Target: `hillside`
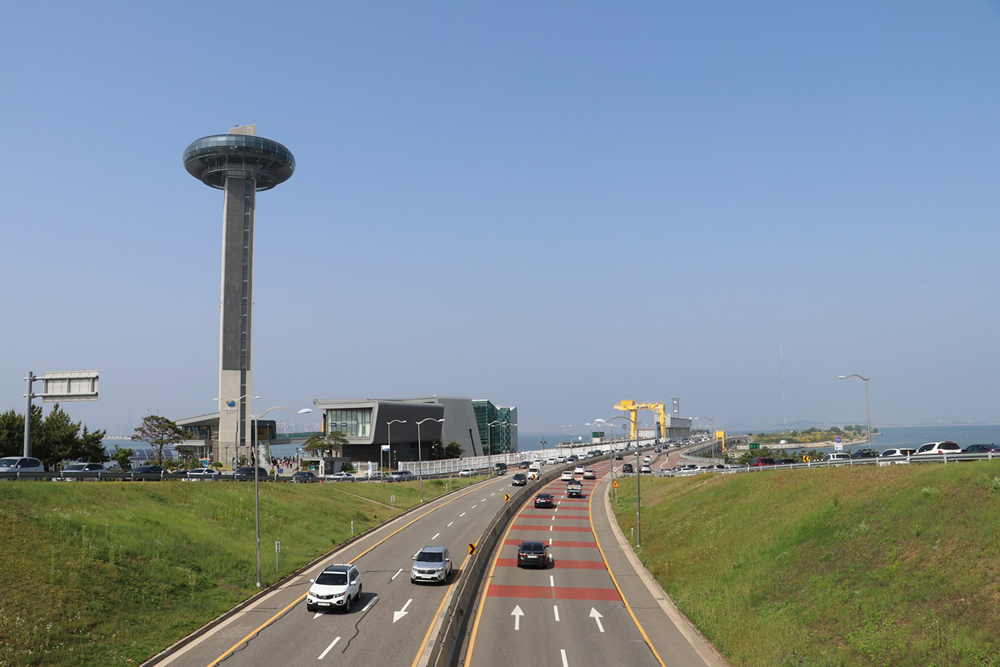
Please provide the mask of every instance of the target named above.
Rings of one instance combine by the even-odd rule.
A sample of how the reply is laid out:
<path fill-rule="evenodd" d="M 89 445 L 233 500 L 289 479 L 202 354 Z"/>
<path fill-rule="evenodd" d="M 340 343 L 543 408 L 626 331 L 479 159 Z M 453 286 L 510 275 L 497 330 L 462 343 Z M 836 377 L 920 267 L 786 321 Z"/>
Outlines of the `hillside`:
<path fill-rule="evenodd" d="M 642 560 L 677 604 L 734 666 L 815 665 L 1000 665 L 1000 460 L 946 465 L 930 464 L 885 467 L 867 466 L 795 470 L 770 470 L 750 474 L 642 479 Z M 615 510 L 626 536 L 635 525 L 635 479 L 623 480 Z"/>

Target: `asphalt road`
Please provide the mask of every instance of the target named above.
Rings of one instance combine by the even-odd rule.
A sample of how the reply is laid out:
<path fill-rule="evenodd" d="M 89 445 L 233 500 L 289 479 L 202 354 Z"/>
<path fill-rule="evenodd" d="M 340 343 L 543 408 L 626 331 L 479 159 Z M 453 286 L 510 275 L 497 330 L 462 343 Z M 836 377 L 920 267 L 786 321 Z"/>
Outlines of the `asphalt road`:
<path fill-rule="evenodd" d="M 428 503 L 345 547 L 317 567 L 281 585 L 170 656 L 148 664 L 176 667 L 259 667 L 279 665 L 315 664 L 404 666 L 417 664 L 426 647 L 433 628 L 468 558 L 468 544 L 476 541 L 504 502 L 511 478 L 505 475 Z M 362 572 L 362 599 L 348 612 L 307 612 L 304 598 L 310 582 L 326 564 L 354 562 Z M 449 547 L 455 569 L 448 585 L 412 584 L 408 578 L 413 555 L 423 546 L 433 544 Z"/>
<path fill-rule="evenodd" d="M 612 527 L 604 492 L 612 481 L 610 461 L 591 464 L 600 481 L 584 481 L 584 499 L 565 498 L 565 482 L 553 481 L 545 490 L 557 497 L 555 510 L 535 509 L 530 500 L 515 518 L 495 558 L 480 598 L 463 663 L 464 667 L 507 667 L 519 664 L 545 665 L 566 667 L 601 665 L 723 665 L 723 661 L 674 607 L 637 561 L 621 535 Z M 526 540 L 550 543 L 551 565 L 544 569 L 518 568 L 516 558 L 519 543 Z"/>

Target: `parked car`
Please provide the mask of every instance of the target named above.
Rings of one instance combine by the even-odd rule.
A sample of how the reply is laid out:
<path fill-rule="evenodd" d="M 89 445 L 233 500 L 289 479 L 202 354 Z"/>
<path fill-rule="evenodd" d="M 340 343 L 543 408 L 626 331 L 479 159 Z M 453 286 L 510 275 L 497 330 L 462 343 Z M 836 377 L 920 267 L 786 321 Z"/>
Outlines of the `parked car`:
<path fill-rule="evenodd" d="M 926 443 L 920 446 L 914 454 L 918 456 L 923 455 L 930 455 L 953 454 L 961 452 L 961 447 L 956 443 L 951 441 L 936 442 Z"/>
<path fill-rule="evenodd" d="M 914 454 L 916 451 L 916 449 L 910 448 L 891 448 L 883 451 L 880 455 L 880 457 L 895 457 L 908 456 Z"/>
<path fill-rule="evenodd" d="M 254 467 L 240 467 L 233 474 L 234 479 L 241 481 L 253 481 L 255 478 Z M 261 467 L 257 467 L 257 473 L 259 480 L 269 480 L 268 471 Z"/>
<path fill-rule="evenodd" d="M 876 458 L 880 455 L 878 452 L 872 449 L 866 449 L 861 449 L 851 453 L 850 457 L 853 459 L 859 459 Z"/>
<path fill-rule="evenodd" d="M 966 453 L 977 453 L 1000 452 L 1000 446 L 993 444 L 974 444 L 967 447 L 963 450 Z"/>
<path fill-rule="evenodd" d="M 527 483 L 527 477 L 525 473 L 515 473 L 512 478 L 511 486 L 525 486 Z"/>
<path fill-rule="evenodd" d="M 352 482 L 356 481 L 356 476 L 350 472 L 341 471 L 328 476 L 328 480 L 335 482 Z"/>
<path fill-rule="evenodd" d="M 821 461 L 829 463 L 846 462 L 850 462 L 851 458 L 847 452 L 830 452 L 825 455 Z"/>
<path fill-rule="evenodd" d="M 350 610 L 352 603 L 360 599 L 362 588 L 361 574 L 357 567 L 349 564 L 336 564 L 325 567 L 315 580 L 310 580 L 312 585 L 309 590 L 306 597 L 306 606 L 308 611 L 314 612 L 318 609 L 341 609 L 346 612 Z"/>
<path fill-rule="evenodd" d="M 554 500 L 552 495 L 548 493 L 539 493 L 534 500 L 534 508 L 554 508 Z"/>
<path fill-rule="evenodd" d="M 476 471 L 468 468 L 464 468 L 459 471 L 458 475 L 461 477 L 471 477 L 476 475 Z"/>
<path fill-rule="evenodd" d="M 748 463 L 748 467 L 756 467 L 771 466 L 775 465 L 775 460 L 771 458 L 764 457 L 752 458 Z"/>
<path fill-rule="evenodd" d="M 550 561 L 548 553 L 548 546 L 542 542 L 527 541 L 521 543 L 518 550 L 517 559 L 517 567 L 530 566 L 544 568 L 548 567 Z"/>
<path fill-rule="evenodd" d="M 596 480 L 596 472 L 592 469 L 586 469 L 583 475 L 583 479 L 588 480 Z"/>
<path fill-rule="evenodd" d="M 452 563 L 448 548 L 441 546 L 425 546 L 414 556 L 410 574 L 411 582 L 426 581 L 438 582 L 443 584 L 447 582 L 452 570 Z"/>
<path fill-rule="evenodd" d="M 294 473 L 291 477 L 291 482 L 296 483 L 316 483 L 320 481 L 318 477 L 312 471 L 301 471 Z"/>
<path fill-rule="evenodd" d="M 132 469 L 131 472 L 133 476 L 137 476 L 141 479 L 160 479 L 165 472 L 165 469 L 158 465 L 140 465 Z"/>
<path fill-rule="evenodd" d="M 196 468 L 188 471 L 186 476 L 190 479 L 195 480 L 204 480 L 213 481 L 221 477 L 221 471 L 211 468 Z"/>
<path fill-rule="evenodd" d="M 62 470 L 61 477 L 56 479 L 56 481 L 77 481 L 83 479 L 96 479 L 98 474 L 107 470 L 102 463 L 92 462 L 90 463 L 70 463 Z"/>
<path fill-rule="evenodd" d="M 0 472 L 44 472 L 45 470 L 43 462 L 37 458 L 29 457 L 12 456 L 0 458 Z"/>
<path fill-rule="evenodd" d="M 574 479 L 574 472 L 567 470 L 561 473 L 560 480 L 562 481 L 566 481 Z"/>
<path fill-rule="evenodd" d="M 398 470 L 391 473 L 388 477 L 388 481 L 393 482 L 409 481 L 413 479 L 413 475 L 411 471 L 407 470 Z"/>

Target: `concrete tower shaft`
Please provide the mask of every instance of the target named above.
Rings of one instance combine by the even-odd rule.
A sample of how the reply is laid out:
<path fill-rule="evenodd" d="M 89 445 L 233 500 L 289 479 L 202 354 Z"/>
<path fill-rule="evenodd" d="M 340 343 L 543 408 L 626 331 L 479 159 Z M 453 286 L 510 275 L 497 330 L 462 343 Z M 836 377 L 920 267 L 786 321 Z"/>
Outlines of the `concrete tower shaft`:
<path fill-rule="evenodd" d="M 250 453 L 250 423 L 252 315 L 254 217 L 256 191 L 272 188 L 288 179 L 294 171 L 295 163 L 291 152 L 278 142 L 255 136 L 256 126 L 230 129 L 230 134 L 206 136 L 193 142 L 184 152 L 184 164 L 189 173 L 211 187 L 224 190 L 220 335 L 219 392 L 220 406 L 218 461 L 227 466 Z"/>

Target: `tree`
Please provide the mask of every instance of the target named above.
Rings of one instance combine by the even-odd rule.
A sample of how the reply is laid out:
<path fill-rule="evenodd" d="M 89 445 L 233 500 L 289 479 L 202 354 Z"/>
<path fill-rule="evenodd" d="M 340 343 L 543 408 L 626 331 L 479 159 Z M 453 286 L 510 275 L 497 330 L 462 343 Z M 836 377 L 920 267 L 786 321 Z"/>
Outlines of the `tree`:
<path fill-rule="evenodd" d="M 119 467 L 122 471 L 128 471 L 131 467 L 130 457 L 134 454 L 134 450 L 130 448 L 118 448 L 116 445 L 115 453 L 113 458 L 118 463 Z"/>
<path fill-rule="evenodd" d="M 456 442 L 451 442 L 445 449 L 445 454 L 446 458 L 455 459 L 460 458 L 465 450 Z"/>
<path fill-rule="evenodd" d="M 162 465 L 163 459 L 163 450 L 167 445 L 180 443 L 193 436 L 170 419 L 156 415 L 147 415 L 131 437 L 132 441 L 142 441 L 148 443 L 153 450 L 156 461 Z"/>
<path fill-rule="evenodd" d="M 106 432 L 101 430 L 91 432 L 79 422 L 73 422 L 58 404 L 54 404 L 50 414 L 43 418 L 43 409 L 39 406 L 31 406 L 32 454 L 50 466 L 68 459 L 82 459 L 89 462 L 103 462 L 107 460 L 104 450 L 103 442 Z M 24 445 L 24 417 L 11 410 L 0 415 L 0 456 L 11 456 L 23 454 Z"/>
<path fill-rule="evenodd" d="M 333 431 L 326 435 L 316 434 L 307 439 L 303 446 L 303 450 L 313 454 L 328 457 L 337 457 L 341 455 L 343 446 L 350 443 L 344 433 L 339 431 Z"/>

